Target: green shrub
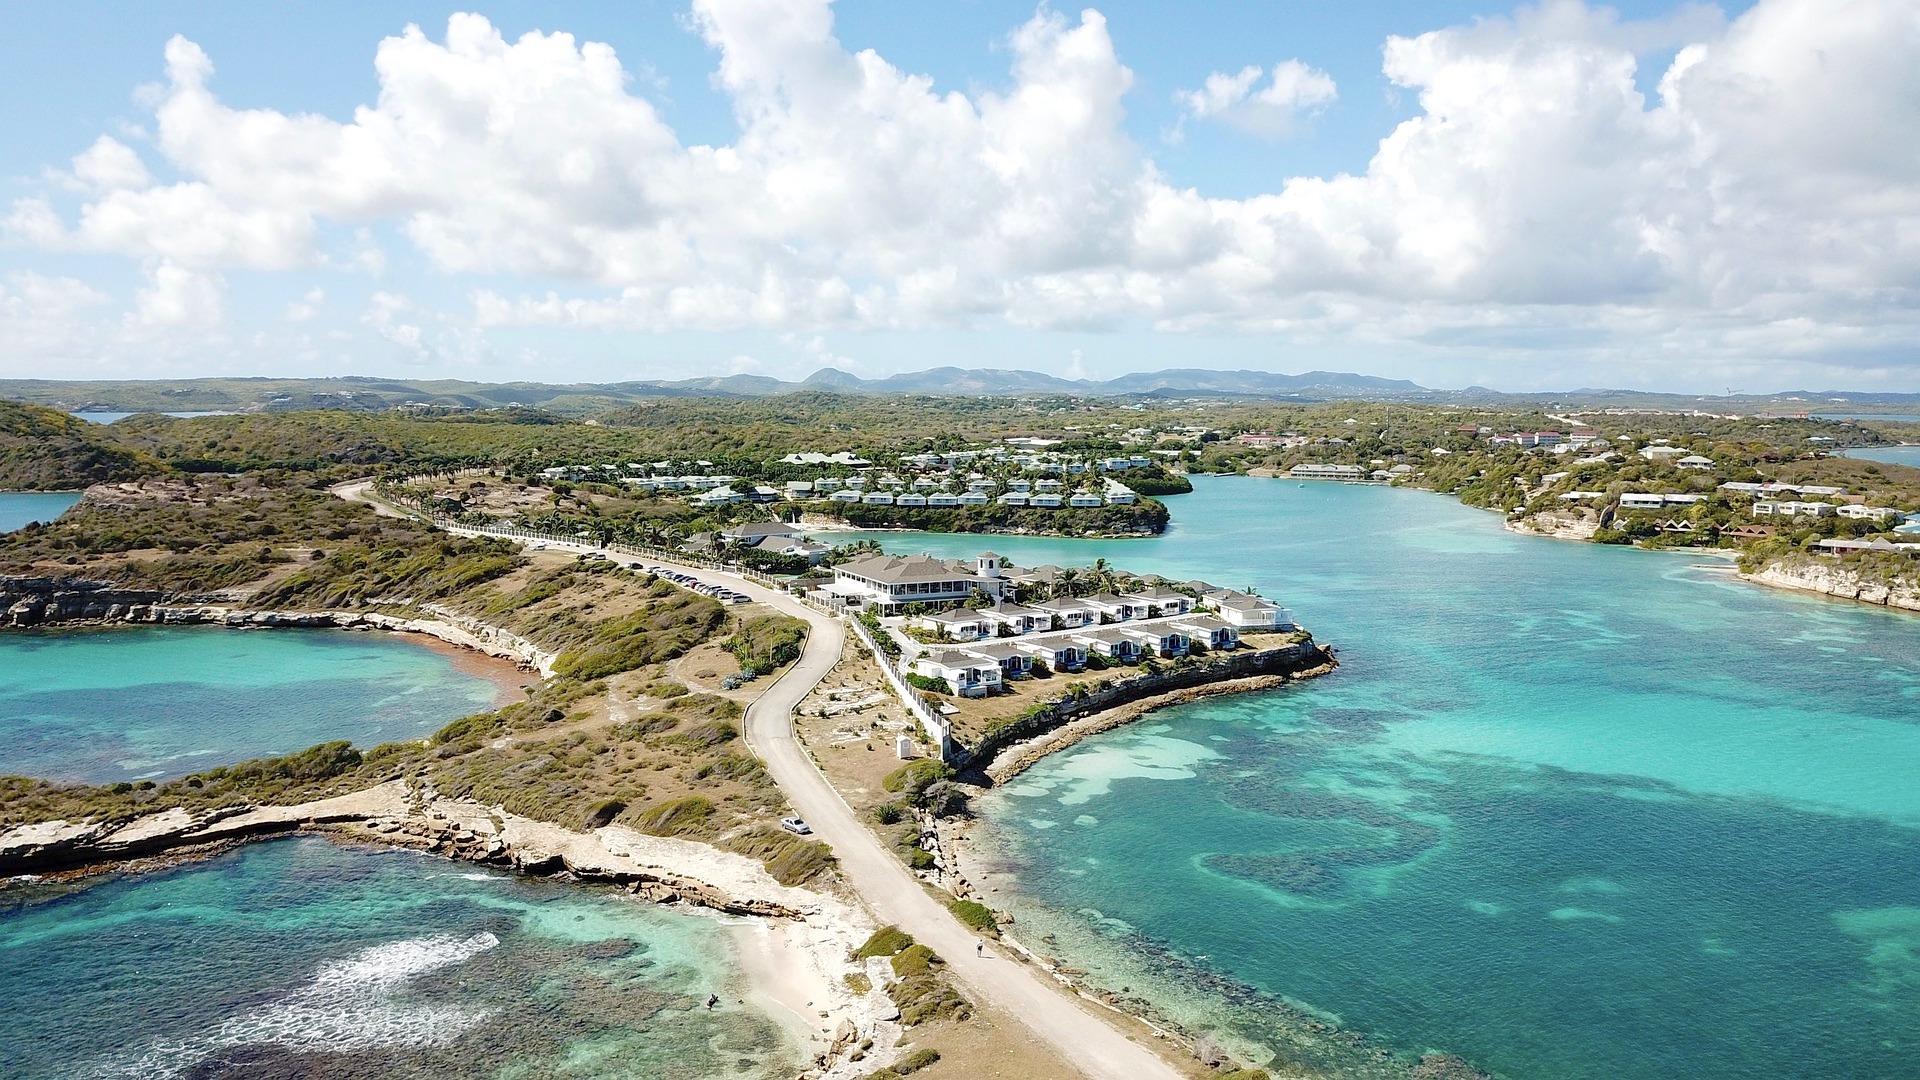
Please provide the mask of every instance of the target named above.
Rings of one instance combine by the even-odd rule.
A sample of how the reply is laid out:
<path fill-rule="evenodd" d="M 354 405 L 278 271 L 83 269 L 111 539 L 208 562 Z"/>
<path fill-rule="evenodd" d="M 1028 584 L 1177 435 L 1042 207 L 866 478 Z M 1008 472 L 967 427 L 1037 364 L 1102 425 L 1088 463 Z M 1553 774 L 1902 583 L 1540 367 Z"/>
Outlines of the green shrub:
<path fill-rule="evenodd" d="M 874 807 L 872 812 L 875 819 L 880 825 L 892 825 L 898 823 L 902 818 L 904 813 L 899 804 L 892 802 L 885 802 Z"/>
<path fill-rule="evenodd" d="M 950 766 L 936 759 L 929 758 L 913 761 L 890 773 L 882 781 L 886 791 L 905 794 L 915 799 L 931 784 L 938 781 L 951 779 L 953 772 Z"/>
<path fill-rule="evenodd" d="M 903 978 L 930 973 L 944 962 L 929 948 L 922 944 L 913 944 L 893 956 L 890 963 L 895 975 Z"/>
<path fill-rule="evenodd" d="M 894 956 L 914 944 L 913 937 L 894 925 L 886 925 L 876 930 L 854 953 L 854 959 L 864 959 L 883 956 Z"/>
<path fill-rule="evenodd" d="M 908 672 L 902 676 L 909 685 L 926 692 L 953 695 L 953 689 L 946 679 L 921 675 L 916 673 Z"/>
<path fill-rule="evenodd" d="M 997 932 L 998 924 L 992 909 L 975 901 L 957 899 L 948 903 L 949 910 L 965 925 L 977 932 Z"/>
<path fill-rule="evenodd" d="M 716 810 L 712 801 L 702 796 L 695 795 L 658 803 L 648 807 L 635 817 L 634 824 L 641 831 L 656 836 L 681 836 L 697 830 L 705 826 Z"/>
<path fill-rule="evenodd" d="M 888 1071 L 893 1075 L 906 1076 L 930 1066 L 941 1059 L 941 1053 L 935 1048 L 921 1048 L 911 1052 L 892 1065 Z"/>

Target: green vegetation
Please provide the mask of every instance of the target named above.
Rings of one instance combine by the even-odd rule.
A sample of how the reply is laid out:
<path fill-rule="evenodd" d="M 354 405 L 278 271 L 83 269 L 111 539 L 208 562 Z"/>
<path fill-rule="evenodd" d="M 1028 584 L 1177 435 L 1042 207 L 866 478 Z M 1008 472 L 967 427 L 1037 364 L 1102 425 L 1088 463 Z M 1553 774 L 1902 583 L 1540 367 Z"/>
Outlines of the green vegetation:
<path fill-rule="evenodd" d="M 949 682 L 944 678 L 921 675 L 913 672 L 902 672 L 901 677 L 910 685 L 925 692 L 952 695 L 953 690 Z"/>
<path fill-rule="evenodd" d="M 794 661 L 801 653 L 808 625 L 803 620 L 781 615 L 755 617 L 745 622 L 723 644 L 738 660 L 743 676 L 749 679 L 756 678 Z"/>
<path fill-rule="evenodd" d="M 914 944 L 913 937 L 897 927 L 890 924 L 879 928 L 854 952 L 853 959 L 860 960 L 876 957 L 892 957 Z"/>
<path fill-rule="evenodd" d="M 1164 504 L 1145 497 L 1132 504 L 1095 507 L 1047 509 L 998 505 L 926 508 L 854 503 L 809 503 L 813 512 L 835 516 L 852 525 L 867 528 L 897 527 L 924 531 L 978 533 L 1013 532 L 1075 536 L 1090 533 L 1099 535 L 1156 534 L 1164 531 L 1170 516 Z"/>
<path fill-rule="evenodd" d="M 909 1052 L 886 1070 L 887 1075 L 908 1076 L 938 1062 L 941 1058 L 940 1051 L 932 1048 L 920 1048 Z"/>
<path fill-rule="evenodd" d="M 0 400 L 0 491 L 75 490 L 102 481 L 135 479 L 157 474 L 165 468 L 152 456 L 117 445 L 105 427 L 50 408 Z"/>
<path fill-rule="evenodd" d="M 985 905 L 973 901 L 956 899 L 948 903 L 949 910 L 965 925 L 977 932 L 998 934 L 998 923 L 992 910 Z"/>

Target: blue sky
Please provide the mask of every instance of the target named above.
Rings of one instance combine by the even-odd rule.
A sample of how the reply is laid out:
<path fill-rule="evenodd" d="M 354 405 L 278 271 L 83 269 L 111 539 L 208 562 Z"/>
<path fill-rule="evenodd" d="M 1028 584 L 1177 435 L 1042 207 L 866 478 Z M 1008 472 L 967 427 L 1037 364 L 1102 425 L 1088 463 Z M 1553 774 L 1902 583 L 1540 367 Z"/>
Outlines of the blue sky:
<path fill-rule="evenodd" d="M 741 371 L 796 377 L 827 363 L 872 375 L 949 363 L 1095 375 L 1172 366 L 1356 369 L 1440 386 L 1913 389 L 1920 262 L 1919 13 L 1909 0 L 1763 0 L 1758 5 L 1102 4 L 1096 10 L 995 2 L 917 5 L 790 0 L 622 4 L 73 4 L 16 11 L 1 50 L 0 376 L 382 373 L 555 380 L 683 377 Z"/>

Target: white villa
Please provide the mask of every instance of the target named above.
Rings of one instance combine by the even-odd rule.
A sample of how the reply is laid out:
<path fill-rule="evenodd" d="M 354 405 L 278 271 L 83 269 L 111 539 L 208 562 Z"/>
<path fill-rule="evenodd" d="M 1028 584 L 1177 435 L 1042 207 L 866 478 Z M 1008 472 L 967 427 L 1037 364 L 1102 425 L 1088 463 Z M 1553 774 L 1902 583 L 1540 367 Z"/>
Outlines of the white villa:
<path fill-rule="evenodd" d="M 952 651 L 936 651 L 915 659 L 910 666 L 911 672 L 925 677 L 945 680 L 957 695 L 968 697 L 983 696 L 998 689 L 1002 683 L 1002 667 L 996 659 L 970 652 Z"/>
<path fill-rule="evenodd" d="M 1823 517 L 1834 512 L 1833 504 L 1820 501 L 1793 501 L 1759 500 L 1754 503 L 1751 513 L 1753 517 Z"/>
<path fill-rule="evenodd" d="M 919 555 L 907 557 L 875 556 L 836 566 L 828 591 L 849 601 L 874 605 L 888 611 L 909 603 L 933 603 L 964 601 L 978 591 L 998 600 L 1007 584 L 998 557 L 984 553 L 971 564 Z"/>
<path fill-rule="evenodd" d="M 973 641 L 994 636 L 997 623 L 980 612 L 964 608 L 955 610 L 914 616 L 909 619 L 909 624 L 918 628 L 944 634 L 956 641 Z"/>

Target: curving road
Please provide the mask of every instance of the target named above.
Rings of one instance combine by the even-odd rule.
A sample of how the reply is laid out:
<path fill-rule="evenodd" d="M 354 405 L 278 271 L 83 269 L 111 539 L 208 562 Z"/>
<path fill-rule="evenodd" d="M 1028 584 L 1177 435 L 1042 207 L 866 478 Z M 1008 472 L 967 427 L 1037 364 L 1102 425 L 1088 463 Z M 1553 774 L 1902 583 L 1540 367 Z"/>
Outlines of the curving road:
<path fill-rule="evenodd" d="M 977 1000 L 990 1002 L 1027 1026 L 1040 1039 L 1091 1080 L 1182 1080 L 1183 1074 L 1153 1050 L 1128 1037 L 1035 968 L 991 951 L 976 957 L 975 938 L 854 815 L 795 738 L 792 719 L 798 705 L 840 660 L 846 633 L 843 623 L 786 595 L 734 574 L 688 567 L 689 572 L 752 596 L 755 600 L 808 622 L 810 630 L 800 659 L 746 709 L 745 737 L 797 812 L 833 850 L 842 873 L 878 920 L 900 927 L 947 959 L 952 978 Z M 364 482 L 336 486 L 335 494 L 381 506 Z M 614 558 L 634 557 L 582 544 L 552 543 L 552 548 L 585 552 L 600 551 Z"/>

